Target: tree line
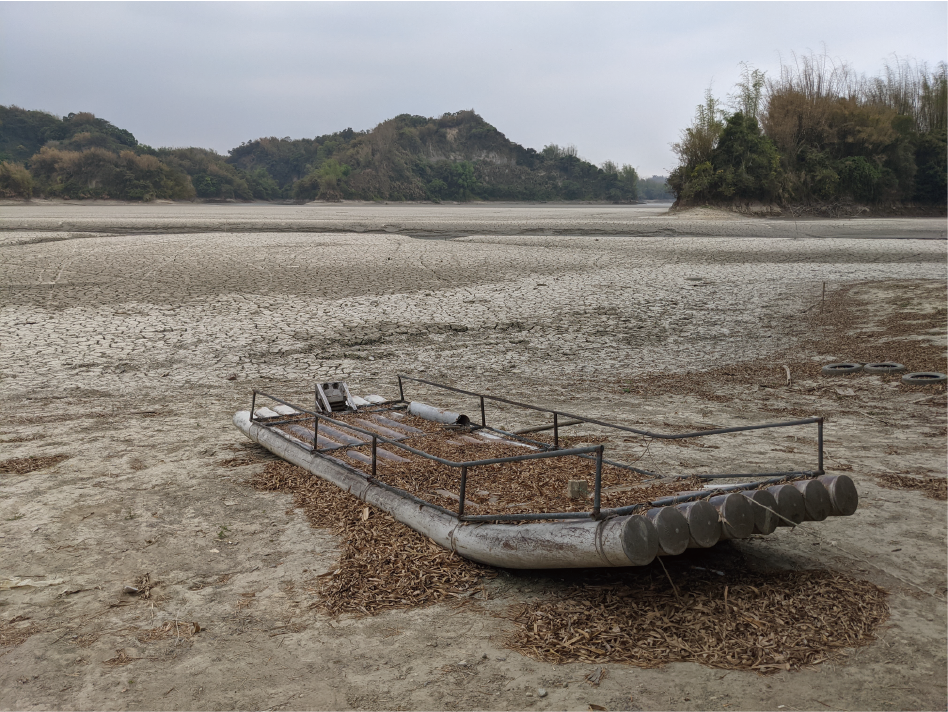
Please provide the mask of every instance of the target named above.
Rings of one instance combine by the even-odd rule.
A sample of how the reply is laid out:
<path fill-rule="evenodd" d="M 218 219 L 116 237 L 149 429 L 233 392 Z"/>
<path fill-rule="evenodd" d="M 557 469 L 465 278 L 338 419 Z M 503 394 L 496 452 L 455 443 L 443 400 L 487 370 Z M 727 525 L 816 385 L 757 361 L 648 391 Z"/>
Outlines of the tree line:
<path fill-rule="evenodd" d="M 449 201 L 488 200 L 582 200 L 630 202 L 641 198 L 669 198 L 662 176 L 642 180 L 633 167 L 608 161 L 598 167 L 579 157 L 576 147 L 551 144 L 538 151 L 514 143 L 470 109 L 433 118 L 405 114 L 384 122 L 370 131 L 346 130 L 310 139 L 262 138 L 241 144 L 224 156 L 204 148 L 155 148 L 139 143 L 131 133 L 87 112 L 61 117 L 14 107 L 0 107 L 0 197 L 106 198 L 147 201 L 158 199 L 185 200 L 292 201 L 357 199 L 394 201 L 413 200 Z"/>
<path fill-rule="evenodd" d="M 780 205 L 822 205 L 847 202 L 871 205 L 945 205 L 948 192 L 946 149 L 948 142 L 948 72 L 943 61 L 934 68 L 897 57 L 875 76 L 860 75 L 844 62 L 810 52 L 782 64 L 778 76 L 772 77 L 745 64 L 733 92 L 722 102 L 708 90 L 690 125 L 672 147 L 680 161 L 667 180 L 680 206 L 755 200 Z"/>

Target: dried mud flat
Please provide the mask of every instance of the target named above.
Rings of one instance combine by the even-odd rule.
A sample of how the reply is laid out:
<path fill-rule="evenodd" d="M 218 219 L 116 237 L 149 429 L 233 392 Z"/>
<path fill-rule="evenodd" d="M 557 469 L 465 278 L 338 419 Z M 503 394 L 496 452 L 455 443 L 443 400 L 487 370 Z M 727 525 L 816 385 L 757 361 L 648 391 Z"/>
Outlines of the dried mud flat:
<path fill-rule="evenodd" d="M 945 242 L 945 220 L 770 221 L 697 213 L 666 217 L 657 208 L 455 206 L 153 207 L 5 206 L 0 213 L 0 375 L 5 403 L 0 442 L 0 707 L 108 709 L 589 709 L 933 709 L 946 707 L 946 538 L 944 490 L 946 442 L 944 389 L 904 387 L 895 379 L 868 375 L 829 379 L 819 376 L 820 362 L 892 358 L 915 370 L 945 370 Z M 599 573 L 501 572 L 475 583 L 459 577 L 456 594 L 427 607 L 391 608 L 366 617 L 334 616 L 319 608 L 320 576 L 337 570 L 344 541 L 338 530 L 314 528 L 292 495 L 251 487 L 273 460 L 229 424 L 234 411 L 248 406 L 250 387 L 303 395 L 315 378 L 346 378 L 356 392 L 392 395 L 398 370 L 610 420 L 672 430 L 774 420 L 817 413 L 827 416 L 826 469 L 852 475 L 862 496 L 858 513 L 671 560 L 668 575 L 685 592 L 768 584 L 767 601 L 780 600 L 774 582 L 814 579 L 814 591 L 852 581 L 888 592 L 888 619 L 849 654 L 766 675 L 682 661 L 643 667 L 587 657 L 577 663 L 520 654 L 566 616 L 616 608 Z M 713 437 L 706 448 L 617 442 L 655 471 L 687 472 L 737 463 L 753 466 L 812 464 L 812 432 Z M 651 567 L 632 573 L 644 602 L 666 573 Z M 651 609 L 694 622 L 702 616 L 656 595 Z M 497 407 L 489 417 L 513 428 L 540 422 Z M 715 599 L 704 622 L 721 612 L 765 613 Z M 773 642 L 733 645 L 752 658 Z M 439 405 L 473 406 L 418 393 Z M 591 429 L 575 433 L 576 441 L 603 435 Z"/>

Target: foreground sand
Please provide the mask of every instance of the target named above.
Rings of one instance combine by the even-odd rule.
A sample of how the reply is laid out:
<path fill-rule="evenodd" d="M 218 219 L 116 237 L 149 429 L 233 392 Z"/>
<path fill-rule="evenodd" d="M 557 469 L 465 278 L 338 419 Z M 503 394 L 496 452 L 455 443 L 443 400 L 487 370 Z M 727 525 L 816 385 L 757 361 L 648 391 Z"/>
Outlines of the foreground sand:
<path fill-rule="evenodd" d="M 794 221 L 733 218 L 708 211 L 666 216 L 663 208 L 594 206 L 343 206 L 7 206 L 0 209 L 0 374 L 4 396 L 3 459 L 66 454 L 70 459 L 26 475 L 0 474 L 0 576 L 63 581 L 59 584 L 0 591 L 0 621 L 29 616 L 38 631 L 19 645 L 0 649 L 0 705 L 4 708 L 162 709 L 301 708 L 610 708 L 716 709 L 935 708 L 946 704 L 945 505 L 911 491 L 882 489 L 874 476 L 889 472 L 945 477 L 944 393 L 912 391 L 873 376 L 829 384 L 800 365 L 860 356 L 842 336 L 862 330 L 879 340 L 880 321 L 895 314 L 944 316 L 945 220 Z M 669 428 L 779 419 L 794 408 L 828 413 L 827 467 L 854 475 L 863 500 L 858 515 L 735 545 L 708 557 L 724 568 L 737 554 L 761 566 L 834 569 L 866 578 L 890 590 L 891 621 L 877 643 L 836 664 L 766 678 L 683 663 L 651 671 L 614 664 L 598 688 L 581 681 L 592 666 L 541 664 L 502 648 L 508 624 L 497 616 L 442 606 L 332 621 L 308 609 L 307 582 L 335 564 L 336 541 L 308 524 L 284 495 L 255 492 L 243 483 L 257 464 L 232 469 L 219 463 L 245 451 L 229 417 L 248 404 L 251 386 L 304 394 L 315 378 L 346 378 L 357 392 L 391 394 L 399 370 L 613 420 Z M 764 466 L 782 453 L 810 459 L 810 447 L 778 438 L 721 441 L 712 457 Z M 557 580 L 511 573 L 491 582 L 487 613 L 542 594 Z M 204 630 L 186 645 L 141 641 L 142 633 L 174 618 L 199 622 Z M 827 311 L 848 309 L 822 351 L 808 342 L 826 283 Z M 151 602 L 122 597 L 122 587 L 144 573 L 161 582 Z M 746 382 L 706 383 L 697 372 L 726 365 L 745 370 Z M 701 466 L 701 453 L 653 452 L 657 467 Z M 917 343 L 945 346 L 945 329 L 925 323 Z M 638 382 L 703 384 L 637 395 Z M 795 354 L 793 385 L 780 388 L 786 354 Z M 105 665 L 120 649 L 135 660 L 125 667 Z M 515 426 L 528 422 L 500 410 L 495 416 Z"/>

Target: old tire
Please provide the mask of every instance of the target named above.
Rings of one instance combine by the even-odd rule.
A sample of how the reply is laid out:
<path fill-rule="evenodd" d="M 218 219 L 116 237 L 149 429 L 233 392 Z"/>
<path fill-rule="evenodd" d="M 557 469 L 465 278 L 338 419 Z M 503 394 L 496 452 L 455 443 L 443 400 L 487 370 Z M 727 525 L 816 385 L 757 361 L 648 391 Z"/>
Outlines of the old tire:
<path fill-rule="evenodd" d="M 866 373 L 879 374 L 887 374 L 900 373 L 906 370 L 904 365 L 893 362 L 879 362 L 877 363 L 868 363 L 864 365 L 863 369 Z"/>
<path fill-rule="evenodd" d="M 944 374 L 936 372 L 915 372 L 905 374 L 900 381 L 907 385 L 931 385 L 943 383 L 948 380 L 948 376 Z"/>
<path fill-rule="evenodd" d="M 836 363 L 824 365 L 821 370 L 822 374 L 831 376 L 840 375 L 847 375 L 861 371 L 864 367 L 859 363 L 845 362 L 843 363 Z"/>

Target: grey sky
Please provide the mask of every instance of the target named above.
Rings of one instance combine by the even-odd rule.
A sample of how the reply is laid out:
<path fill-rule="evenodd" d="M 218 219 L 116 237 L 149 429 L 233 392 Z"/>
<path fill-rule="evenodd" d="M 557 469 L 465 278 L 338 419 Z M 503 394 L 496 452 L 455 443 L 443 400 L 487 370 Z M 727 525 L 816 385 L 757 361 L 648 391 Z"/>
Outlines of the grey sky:
<path fill-rule="evenodd" d="M 607 159 L 636 166 L 643 175 L 665 172 L 676 164 L 668 145 L 689 122 L 708 84 L 723 98 L 738 77 L 741 60 L 775 74 L 780 57 L 825 48 L 863 72 L 873 75 L 893 53 L 933 64 L 948 58 L 948 2 L 644 3 L 1 3 L 0 8 L 0 102 L 60 114 L 87 110 L 133 132 L 140 141 L 155 146 L 204 146 L 221 152 L 260 136 L 312 137 L 346 128 L 369 129 L 400 112 L 433 116 L 470 107 L 514 141 L 538 149 L 549 143 L 576 144 L 581 156 L 598 164 Z"/>

